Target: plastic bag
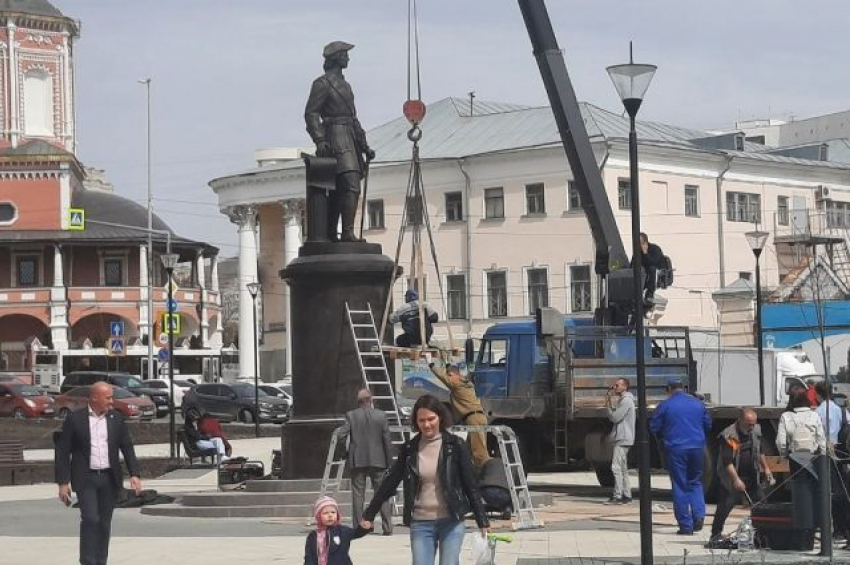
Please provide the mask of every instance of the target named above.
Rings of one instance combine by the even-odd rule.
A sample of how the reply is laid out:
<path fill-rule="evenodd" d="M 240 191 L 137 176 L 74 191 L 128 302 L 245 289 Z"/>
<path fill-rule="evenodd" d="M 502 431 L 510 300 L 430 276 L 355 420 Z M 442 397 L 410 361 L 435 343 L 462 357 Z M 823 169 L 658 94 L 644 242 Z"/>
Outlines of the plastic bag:
<path fill-rule="evenodd" d="M 472 561 L 474 565 L 493 565 L 493 555 L 489 540 L 478 533 L 471 535 L 472 540 L 471 545 Z"/>

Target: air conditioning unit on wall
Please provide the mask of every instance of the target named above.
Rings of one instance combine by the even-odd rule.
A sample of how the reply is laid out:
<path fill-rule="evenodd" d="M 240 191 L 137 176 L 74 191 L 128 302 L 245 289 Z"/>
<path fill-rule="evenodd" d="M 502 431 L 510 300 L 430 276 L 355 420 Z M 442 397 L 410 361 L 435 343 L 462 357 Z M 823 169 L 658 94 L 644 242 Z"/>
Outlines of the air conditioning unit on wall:
<path fill-rule="evenodd" d="M 815 196 L 817 201 L 821 201 L 829 198 L 830 191 L 828 187 L 823 185 L 821 185 L 816 188 Z"/>

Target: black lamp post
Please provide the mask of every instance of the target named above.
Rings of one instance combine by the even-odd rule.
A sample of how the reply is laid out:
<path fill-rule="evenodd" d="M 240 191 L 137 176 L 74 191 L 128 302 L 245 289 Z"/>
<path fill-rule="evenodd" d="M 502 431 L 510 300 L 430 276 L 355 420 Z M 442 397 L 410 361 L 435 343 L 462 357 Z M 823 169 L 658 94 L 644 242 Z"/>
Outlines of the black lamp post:
<path fill-rule="evenodd" d="M 169 353 L 168 362 L 169 384 L 169 428 L 170 458 L 173 460 L 176 456 L 176 447 L 174 389 L 174 361 L 173 357 L 174 349 L 174 342 L 173 319 L 174 312 L 173 289 L 173 271 L 179 259 L 177 254 L 166 253 L 161 256 L 161 261 L 168 275 L 167 286 L 167 301 L 168 320 L 164 328 L 168 333 L 168 343 Z"/>
<path fill-rule="evenodd" d="M 764 407 L 765 401 L 764 363 L 763 352 L 763 345 L 762 302 L 760 278 L 760 256 L 769 236 L 768 232 L 756 230 L 744 234 L 753 252 L 755 259 L 756 299 L 756 336 L 758 356 L 759 385 L 760 397 L 760 405 Z"/>
<path fill-rule="evenodd" d="M 650 458 L 646 388 L 643 312 L 643 292 L 644 282 L 642 274 L 640 236 L 640 209 L 639 204 L 637 138 L 635 124 L 636 115 L 657 68 L 653 65 L 633 63 L 630 43 L 630 63 L 610 66 L 607 71 L 630 118 L 629 148 L 632 225 L 634 305 L 636 360 L 638 398 L 638 427 L 637 434 L 640 512 L 641 565 L 653 565 L 651 492 L 650 477 Z"/>
<path fill-rule="evenodd" d="M 255 413 L 254 421 L 255 425 L 255 436 L 260 438 L 260 428 L 259 423 L 260 419 L 258 385 L 258 346 L 257 309 L 256 300 L 262 284 L 255 282 L 246 285 L 252 299 L 253 311 L 253 322 L 254 338 L 253 342 L 254 352 L 254 373 L 255 395 L 254 403 Z"/>

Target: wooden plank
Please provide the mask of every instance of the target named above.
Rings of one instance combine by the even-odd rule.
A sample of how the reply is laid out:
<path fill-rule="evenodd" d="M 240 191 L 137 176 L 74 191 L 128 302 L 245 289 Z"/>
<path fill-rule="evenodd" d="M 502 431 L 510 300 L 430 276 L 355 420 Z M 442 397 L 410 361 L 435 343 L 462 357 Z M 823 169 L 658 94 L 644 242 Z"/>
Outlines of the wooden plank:
<path fill-rule="evenodd" d="M 790 473 L 790 465 L 789 460 L 780 456 L 765 456 L 766 461 L 768 469 L 773 473 Z"/>

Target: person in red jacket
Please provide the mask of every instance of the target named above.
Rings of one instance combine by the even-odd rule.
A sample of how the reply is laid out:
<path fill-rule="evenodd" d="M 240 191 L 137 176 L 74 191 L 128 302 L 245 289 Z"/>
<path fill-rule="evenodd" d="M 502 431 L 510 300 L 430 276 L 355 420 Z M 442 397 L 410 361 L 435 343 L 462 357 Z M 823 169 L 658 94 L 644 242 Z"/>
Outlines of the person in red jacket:
<path fill-rule="evenodd" d="M 225 447 L 225 456 L 230 457 L 232 453 L 232 447 L 228 440 L 223 433 L 219 420 L 209 414 L 203 414 L 197 422 L 197 428 L 200 433 L 207 437 L 211 438 L 216 437 L 221 439 Z"/>

